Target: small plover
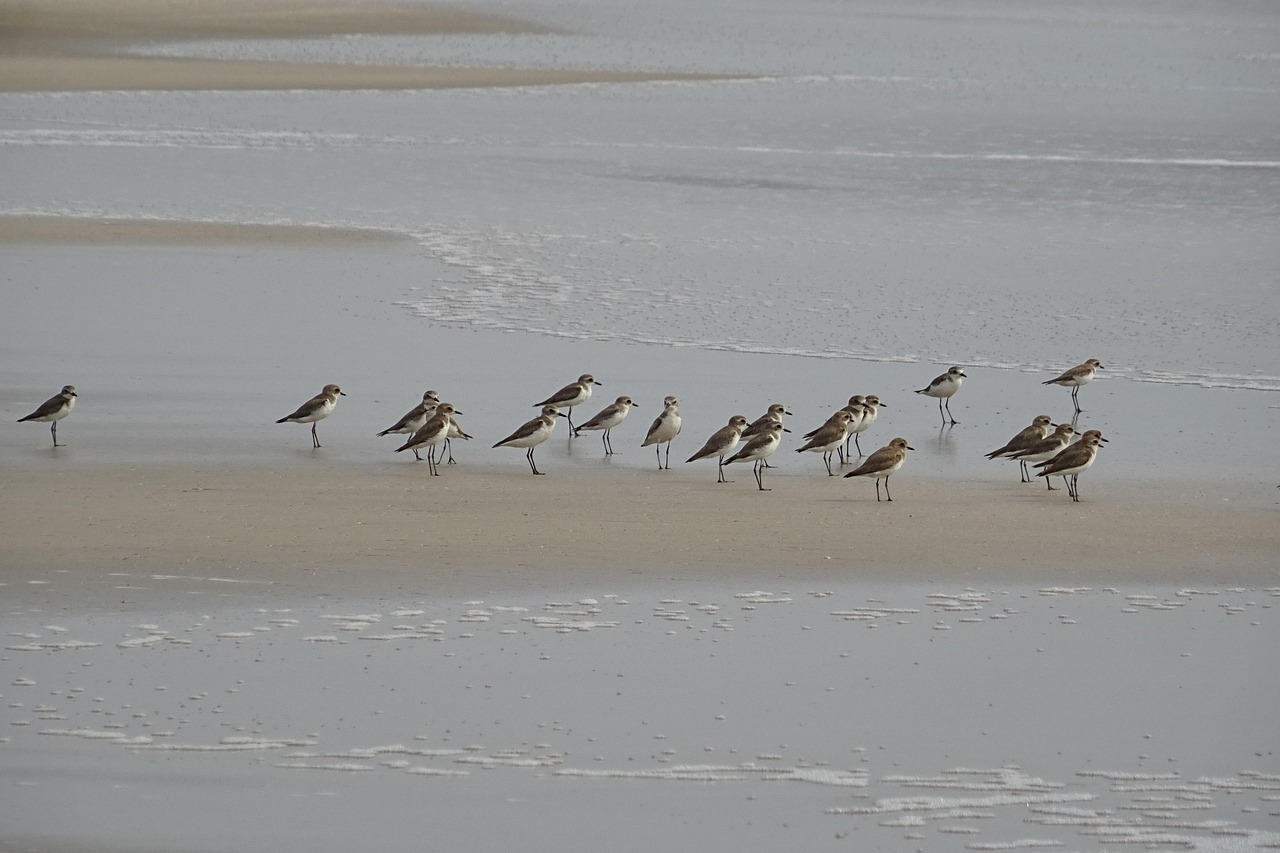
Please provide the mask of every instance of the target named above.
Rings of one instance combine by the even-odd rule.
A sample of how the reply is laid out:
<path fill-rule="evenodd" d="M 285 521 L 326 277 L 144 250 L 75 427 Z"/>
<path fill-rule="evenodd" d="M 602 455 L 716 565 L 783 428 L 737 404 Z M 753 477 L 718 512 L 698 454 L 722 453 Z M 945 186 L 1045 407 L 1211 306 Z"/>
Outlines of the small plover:
<path fill-rule="evenodd" d="M 335 408 L 338 396 L 346 396 L 337 384 L 326 384 L 322 392 L 309 400 L 291 414 L 276 421 L 276 423 L 312 423 L 311 431 L 313 442 L 313 448 L 321 448 L 316 431 L 317 422 L 329 416 Z"/>
<path fill-rule="evenodd" d="M 1004 458 L 1015 459 L 1024 465 L 1028 462 L 1041 462 L 1051 459 L 1068 445 L 1075 434 L 1075 429 L 1072 424 L 1064 422 L 1057 425 L 1054 431 L 1043 439 L 1032 443 L 1022 450 L 1006 454 Z M 1046 484 L 1049 490 L 1055 490 L 1047 479 Z"/>
<path fill-rule="evenodd" d="M 1104 369 L 1102 364 L 1096 359 L 1090 359 L 1085 362 L 1069 369 L 1058 376 L 1042 383 L 1046 385 L 1057 385 L 1071 388 L 1071 396 L 1077 413 L 1082 411 L 1078 403 L 1078 393 L 1081 387 L 1094 379 L 1098 370 Z"/>
<path fill-rule="evenodd" d="M 438 393 L 432 389 L 423 393 L 422 402 L 407 413 L 390 427 L 378 433 L 377 436 L 381 437 L 390 434 L 402 434 L 411 435 L 421 428 L 435 411 L 439 401 Z M 421 458 L 416 449 L 412 449 L 416 457 L 420 462 Z"/>
<path fill-rule="evenodd" d="M 920 394 L 939 399 L 939 409 L 943 424 L 947 425 L 950 417 L 950 425 L 958 424 L 949 410 L 949 399 L 959 391 L 963 381 L 967 375 L 960 366 L 952 366 L 947 372 L 934 378 L 928 386 L 915 392 Z M 945 402 L 945 415 L 943 413 Z"/>
<path fill-rule="evenodd" d="M 914 450 L 903 437 L 893 438 L 889 444 L 875 451 L 856 469 L 844 475 L 846 478 L 855 477 L 874 477 L 876 481 L 877 502 L 880 502 L 880 481 L 884 481 L 887 500 L 891 502 L 893 500 L 889 491 L 888 478 L 904 464 L 907 450 Z"/>
<path fill-rule="evenodd" d="M 636 405 L 629 396 L 618 396 L 614 403 L 607 406 L 585 423 L 574 428 L 575 435 L 582 430 L 601 430 L 605 456 L 614 454 L 611 444 L 611 430 L 625 420 L 631 408 Z"/>
<path fill-rule="evenodd" d="M 796 449 L 796 452 L 821 452 L 829 476 L 834 476 L 831 466 L 831 458 L 835 451 L 840 449 L 845 438 L 848 424 L 853 417 L 852 413 L 843 409 L 837 412 L 822 426 L 810 434 L 809 441 L 801 447 Z"/>
<path fill-rule="evenodd" d="M 724 457 L 734 451 L 739 443 L 742 431 L 748 426 L 748 422 L 744 415 L 735 415 L 729 419 L 728 424 L 715 432 L 706 442 L 700 450 L 687 459 L 686 463 L 708 458 L 714 456 L 718 458 L 718 483 L 728 483 L 723 474 Z"/>
<path fill-rule="evenodd" d="M 754 461 L 753 471 L 759 490 L 766 491 L 762 483 L 762 474 L 767 458 L 775 452 L 779 446 L 783 429 L 780 420 L 775 419 L 766 421 L 759 431 L 750 438 L 744 448 L 733 455 L 723 464 L 730 464 L 741 461 Z"/>
<path fill-rule="evenodd" d="M 1052 423 L 1052 418 L 1047 415 L 1041 415 L 1036 417 L 1030 425 L 1022 430 L 1001 447 L 986 454 L 986 458 L 993 459 L 1013 454 L 1026 449 L 1035 443 L 1045 438 Z M 1019 459 L 1022 482 L 1030 482 L 1028 469 L 1025 461 Z"/>
<path fill-rule="evenodd" d="M 876 395 L 865 395 L 862 402 L 863 408 L 862 417 L 855 423 L 851 422 L 851 431 L 854 443 L 860 458 L 863 456 L 860 446 L 859 439 L 860 434 L 870 428 L 877 420 L 880 408 L 886 407 Z"/>
<path fill-rule="evenodd" d="M 583 404 L 592 396 L 593 386 L 600 385 L 591 374 L 582 374 L 577 381 L 566 385 L 554 394 L 543 401 L 533 404 L 536 407 L 554 406 L 558 409 L 567 409 L 566 417 L 572 436 L 574 428 L 571 417 L 573 407 Z"/>
<path fill-rule="evenodd" d="M 407 449 L 413 450 L 419 459 L 418 451 L 422 449 L 428 450 L 428 470 L 431 475 L 438 476 L 435 446 L 443 442 L 448 438 L 453 414 L 458 413 L 450 403 L 439 403 L 433 415 L 401 446 L 394 452 L 400 452 Z"/>
<path fill-rule="evenodd" d="M 51 426 L 51 433 L 54 447 L 65 446 L 58 443 L 56 432 L 57 422 L 66 417 L 72 412 L 77 398 L 77 392 L 74 385 L 65 385 L 59 393 L 45 401 L 31 413 L 21 418 L 16 422 L 49 422 Z"/>
<path fill-rule="evenodd" d="M 1079 502 L 1078 475 L 1086 470 L 1093 464 L 1100 446 L 1104 439 L 1093 431 L 1087 431 L 1083 440 L 1069 446 L 1052 459 L 1039 463 L 1036 467 L 1041 469 L 1036 476 L 1045 477 L 1047 483 L 1050 476 L 1070 477 L 1068 484 L 1068 490 L 1073 502 Z"/>
<path fill-rule="evenodd" d="M 669 461 L 670 443 L 679 434 L 682 424 L 679 412 L 679 401 L 673 396 L 667 396 L 664 400 L 664 410 L 652 423 L 641 446 L 646 447 L 651 445 L 655 446 L 655 452 L 658 456 L 658 470 L 664 470 L 663 458 L 658 445 L 666 442 L 666 461 L 665 468 L 669 470 Z"/>
<path fill-rule="evenodd" d="M 567 417 L 554 406 L 547 405 L 543 407 L 540 415 L 524 423 L 508 437 L 494 444 L 495 448 L 503 446 L 515 447 L 528 449 L 526 456 L 534 475 L 540 475 L 544 473 L 537 469 L 533 456 L 536 446 L 546 441 L 552 433 L 558 417 Z"/>

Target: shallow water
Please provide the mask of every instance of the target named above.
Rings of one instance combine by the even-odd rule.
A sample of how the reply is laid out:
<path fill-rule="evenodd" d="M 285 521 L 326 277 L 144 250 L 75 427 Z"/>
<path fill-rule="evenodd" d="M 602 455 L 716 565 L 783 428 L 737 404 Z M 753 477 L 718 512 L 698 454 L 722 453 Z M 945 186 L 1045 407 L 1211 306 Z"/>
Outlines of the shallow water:
<path fill-rule="evenodd" d="M 0 211 L 355 225 L 412 234 L 425 261 L 400 302 L 427 327 L 520 331 L 561 338 L 817 357 L 851 362 L 904 361 L 1049 371 L 1099 356 L 1117 378 L 1275 391 L 1280 275 L 1280 128 L 1273 108 L 1280 85 L 1275 39 L 1280 21 L 1267 6 L 1238 6 L 1210 15 L 1195 7 L 1099 4 L 1026 9 L 1020 5 L 873 7 L 810 3 L 787 11 L 729 3 L 640 7 L 601 1 L 537 10 L 541 22 L 568 28 L 572 35 L 328 40 L 158 47 L 161 52 L 288 58 L 688 69 L 764 76 L 751 80 L 417 92 L 0 95 L 0 144 L 7 166 Z"/>
<path fill-rule="evenodd" d="M 76 590 L 57 574 L 19 578 L 5 620 L 1 815 L 5 838 L 209 850 L 208 838 L 244 850 L 359 848 L 376 835 L 380 847 L 405 850 L 429 837 L 483 850 L 507 842 L 531 850 L 581 849 L 603 836 L 632 847 L 899 849 L 968 850 L 1143 844 L 1159 849 L 1252 850 L 1280 842 L 1280 747 L 1270 720 L 1280 696 L 1274 676 L 1279 589 L 958 588 L 944 585 L 771 590 L 679 584 L 628 590 L 576 590 L 444 601 L 423 588 L 354 598 L 336 589 L 285 590 L 265 581 L 115 573 Z M 100 606 L 63 610 L 86 592 Z"/>

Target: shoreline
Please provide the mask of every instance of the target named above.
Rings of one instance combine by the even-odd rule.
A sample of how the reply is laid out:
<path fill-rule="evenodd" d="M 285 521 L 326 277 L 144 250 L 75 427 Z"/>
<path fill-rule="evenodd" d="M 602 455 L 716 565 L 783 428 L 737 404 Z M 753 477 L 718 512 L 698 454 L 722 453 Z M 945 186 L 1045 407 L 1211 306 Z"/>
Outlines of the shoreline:
<path fill-rule="evenodd" d="M 158 219 L 125 219 L 108 217 L 33 215 L 0 215 L 0 245 L 129 246 L 257 246 L 270 247 L 338 245 L 356 247 L 371 247 L 413 243 L 410 236 L 380 229 L 317 225 L 292 225 Z"/>
<path fill-rule="evenodd" d="M 562 470 L 534 479 L 513 460 L 508 469 L 464 464 L 429 479 L 425 465 L 338 463 L 316 459 L 314 465 L 209 467 L 178 465 L 89 465 L 49 472 L 30 465 L 9 471 L 0 509 L 9 524 L 0 570 L 19 590 L 23 574 L 54 568 L 88 580 L 113 571 L 209 574 L 290 584 L 322 578 L 379 585 L 418 581 L 439 592 L 536 585 L 708 579 L 775 581 L 957 582 L 1234 584 L 1273 586 L 1280 582 L 1273 558 L 1280 548 L 1276 509 L 1234 501 L 1219 509 L 1192 499 L 1162 498 L 1144 487 L 1110 482 L 1089 487 L 1080 505 L 1035 485 L 943 482 L 900 476 L 895 502 L 876 504 L 871 483 L 805 475 L 772 477 L 770 494 L 758 493 L 746 468 L 732 473 L 734 484 L 717 485 L 707 471 Z"/>

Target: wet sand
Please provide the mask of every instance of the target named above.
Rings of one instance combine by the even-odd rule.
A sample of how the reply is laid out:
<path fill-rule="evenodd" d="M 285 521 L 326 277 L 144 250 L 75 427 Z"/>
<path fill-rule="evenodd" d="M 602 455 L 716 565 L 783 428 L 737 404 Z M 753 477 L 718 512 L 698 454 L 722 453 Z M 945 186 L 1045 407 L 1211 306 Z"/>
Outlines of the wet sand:
<path fill-rule="evenodd" d="M 0 91 L 292 90 L 415 89 L 466 88 L 693 79 L 710 79 L 712 75 L 684 73 L 678 70 L 628 71 L 609 69 L 445 67 L 258 61 L 229 61 L 137 55 L 137 48 L 147 42 L 198 39 L 300 38 L 348 35 L 536 34 L 547 28 L 517 18 L 442 7 L 386 3 L 250 3 L 231 0 L 209 3 L 169 3 L 147 0 L 111 4 L 12 0 L 0 6 L 5 25 L 0 32 Z"/>

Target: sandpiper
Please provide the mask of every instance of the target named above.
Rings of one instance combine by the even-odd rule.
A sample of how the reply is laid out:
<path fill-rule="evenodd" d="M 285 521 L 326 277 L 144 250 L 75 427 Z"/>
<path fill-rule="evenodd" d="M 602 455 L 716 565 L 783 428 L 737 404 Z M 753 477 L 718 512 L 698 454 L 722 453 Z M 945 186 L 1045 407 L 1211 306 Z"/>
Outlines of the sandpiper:
<path fill-rule="evenodd" d="M 655 452 L 658 456 L 658 470 L 664 470 L 663 458 L 658 445 L 666 442 L 666 461 L 665 468 L 669 470 L 669 461 L 670 443 L 679 433 L 682 426 L 678 399 L 673 396 L 666 396 L 664 400 L 664 410 L 652 423 L 641 446 L 646 447 L 651 445 L 655 446 Z"/>
<path fill-rule="evenodd" d="M 423 426 L 429 417 L 434 413 L 439 401 L 438 391 L 428 390 L 423 395 L 421 403 L 412 409 L 390 427 L 378 433 L 377 436 L 381 437 L 390 434 L 402 434 L 411 435 Z M 421 458 L 415 448 L 411 448 L 419 462 Z"/>
<path fill-rule="evenodd" d="M 582 374 L 577 381 L 567 385 L 545 400 L 532 405 L 539 407 L 553 406 L 558 409 L 568 409 L 566 416 L 572 437 L 574 428 L 571 417 L 573 407 L 584 403 L 592 396 L 593 386 L 600 385 L 591 374 Z"/>
<path fill-rule="evenodd" d="M 753 472 L 759 489 L 765 492 L 762 482 L 762 474 L 766 459 L 778 448 L 783 430 L 780 420 L 768 420 L 756 434 L 752 436 L 744 448 L 733 455 L 723 464 L 730 464 L 741 461 L 754 461 Z"/>
<path fill-rule="evenodd" d="M 575 434 L 582 430 L 602 430 L 602 441 L 606 457 L 614 454 L 611 444 L 611 430 L 626 418 L 631 408 L 636 405 L 629 396 L 618 396 L 614 403 L 607 406 L 585 423 L 573 429 Z"/>
<path fill-rule="evenodd" d="M 1079 502 L 1078 475 L 1089 468 L 1093 463 L 1100 445 L 1105 439 L 1089 430 L 1082 441 L 1072 444 L 1052 459 L 1040 463 L 1036 466 L 1041 469 L 1036 476 L 1045 477 L 1047 483 L 1050 476 L 1058 476 L 1069 477 L 1068 490 L 1073 502 Z"/>
<path fill-rule="evenodd" d="M 729 419 L 728 424 L 715 432 L 706 442 L 701 449 L 691 456 L 686 462 L 696 461 L 714 456 L 718 457 L 718 483 L 728 483 L 723 474 L 724 457 L 734 451 L 739 443 L 742 431 L 748 426 L 748 422 L 744 415 L 735 415 Z"/>
<path fill-rule="evenodd" d="M 346 396 L 337 384 L 327 384 L 320 393 L 302 405 L 293 413 L 276 421 L 276 423 L 312 423 L 311 431 L 313 442 L 313 448 L 321 448 L 316 431 L 317 422 L 325 418 L 332 413 L 336 405 L 338 396 Z"/>
<path fill-rule="evenodd" d="M 1067 370 L 1057 377 L 1043 382 L 1042 384 L 1048 385 L 1052 384 L 1071 388 L 1071 396 L 1077 413 L 1082 411 L 1078 403 L 1078 394 L 1080 387 L 1088 383 L 1094 379 L 1098 370 L 1104 369 L 1102 364 L 1096 359 L 1090 359 L 1083 363 Z"/>
<path fill-rule="evenodd" d="M 774 403 L 769 406 L 765 414 L 750 423 L 742 433 L 742 438 L 747 439 L 752 437 L 774 422 L 781 423 L 783 415 L 789 416 L 793 413 L 788 411 L 786 405 L 779 403 Z"/>
<path fill-rule="evenodd" d="M 417 458 L 420 449 L 428 449 L 428 471 L 433 476 L 439 475 L 436 459 L 435 446 L 445 441 L 448 437 L 453 413 L 458 413 L 451 404 L 443 402 L 438 404 L 433 415 L 401 446 L 397 448 L 396 453 L 408 449 L 413 450 Z"/>
<path fill-rule="evenodd" d="M 888 478 L 904 464 L 907 450 L 914 450 L 903 437 L 893 438 L 889 444 L 875 451 L 856 469 L 843 475 L 847 478 L 854 477 L 874 477 L 876 481 L 877 502 L 880 502 L 880 481 L 884 481 L 887 500 L 893 501 L 888 486 Z"/>
<path fill-rule="evenodd" d="M 986 458 L 993 459 L 1016 453 L 1045 438 L 1052 423 L 1052 418 L 1047 415 L 1041 415 L 1036 417 L 1030 425 L 1022 430 L 1001 447 L 986 454 Z M 1025 460 L 1019 460 L 1022 482 L 1031 482 Z"/>
<path fill-rule="evenodd" d="M 537 469 L 533 456 L 535 447 L 550 438 L 558 417 L 567 417 L 554 406 L 543 406 L 540 416 L 526 422 L 508 437 L 494 444 L 493 447 L 509 446 L 529 449 L 526 455 L 534 475 L 540 475 L 544 473 Z"/>
<path fill-rule="evenodd" d="M 51 426 L 51 433 L 54 447 L 64 446 L 57 442 L 56 430 L 57 422 L 66 417 L 72 412 L 77 398 L 77 392 L 74 385 L 65 385 L 59 393 L 45 401 L 31 413 L 21 418 L 16 422 L 49 422 Z"/>
<path fill-rule="evenodd" d="M 915 393 L 937 398 L 939 402 L 939 409 L 943 424 L 947 425 L 949 417 L 951 426 L 959 423 L 954 418 L 949 409 L 949 399 L 959 391 L 963 381 L 967 375 L 960 366 L 951 366 L 947 372 L 934 378 L 929 385 L 922 389 L 918 389 Z M 945 415 L 943 413 L 945 401 Z"/>
<path fill-rule="evenodd" d="M 865 395 L 862 402 L 863 408 L 862 416 L 855 424 L 851 424 L 854 444 L 861 459 L 862 455 L 859 440 L 860 433 L 866 431 L 874 424 L 878 417 L 879 409 L 885 406 L 876 395 Z"/>
<path fill-rule="evenodd" d="M 812 433 L 808 442 L 801 447 L 796 449 L 796 452 L 821 452 L 829 475 L 834 476 L 831 466 L 831 458 L 835 451 L 841 448 L 846 434 L 847 427 L 853 416 L 849 411 L 842 409 L 835 413 L 827 422 Z"/>
<path fill-rule="evenodd" d="M 1068 445 L 1075 433 L 1075 429 L 1072 424 L 1064 422 L 1057 425 L 1054 432 L 1039 441 L 1032 443 L 1025 449 L 1007 454 L 1005 458 L 1015 459 L 1025 465 L 1026 462 L 1042 462 L 1052 458 Z M 1046 483 L 1049 490 L 1054 490 L 1047 478 Z"/>

